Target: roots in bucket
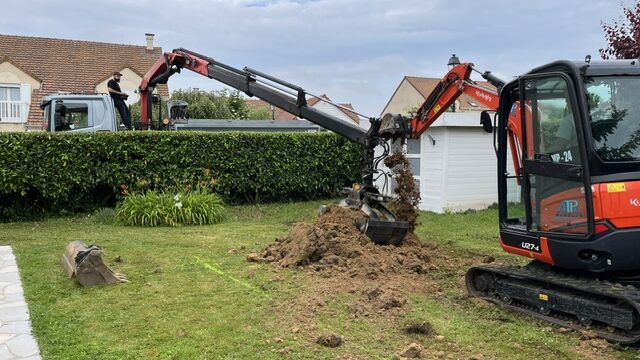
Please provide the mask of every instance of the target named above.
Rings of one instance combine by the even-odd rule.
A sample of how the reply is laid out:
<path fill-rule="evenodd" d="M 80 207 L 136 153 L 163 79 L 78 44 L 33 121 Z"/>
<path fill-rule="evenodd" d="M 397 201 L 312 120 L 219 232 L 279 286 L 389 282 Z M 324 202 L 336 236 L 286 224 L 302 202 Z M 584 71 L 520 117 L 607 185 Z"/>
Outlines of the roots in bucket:
<path fill-rule="evenodd" d="M 391 210 L 395 212 L 398 220 L 410 222 L 410 230 L 412 233 L 417 225 L 417 218 L 418 216 L 417 207 L 420 201 L 420 193 L 412 174 L 409 161 L 402 151 L 397 151 L 384 160 L 385 165 L 394 173 L 397 182 L 397 186 L 393 192 L 398 196 L 392 201 Z"/>

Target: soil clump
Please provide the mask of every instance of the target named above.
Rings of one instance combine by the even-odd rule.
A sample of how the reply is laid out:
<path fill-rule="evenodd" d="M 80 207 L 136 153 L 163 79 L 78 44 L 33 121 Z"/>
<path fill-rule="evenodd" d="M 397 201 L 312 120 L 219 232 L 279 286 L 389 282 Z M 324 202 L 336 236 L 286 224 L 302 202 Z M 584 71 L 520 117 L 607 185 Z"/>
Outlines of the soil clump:
<path fill-rule="evenodd" d="M 316 343 L 317 343 L 324 346 L 334 348 L 340 346 L 343 342 L 342 338 L 339 336 L 335 334 L 323 334 L 317 338 Z"/>
<path fill-rule="evenodd" d="M 397 185 L 394 191 L 396 195 L 390 206 L 396 215 L 398 220 L 410 222 L 410 232 L 416 229 L 418 216 L 417 207 L 420 201 L 420 193 L 412 173 L 409 160 L 404 153 L 396 151 L 384 160 L 384 164 L 394 173 Z"/>

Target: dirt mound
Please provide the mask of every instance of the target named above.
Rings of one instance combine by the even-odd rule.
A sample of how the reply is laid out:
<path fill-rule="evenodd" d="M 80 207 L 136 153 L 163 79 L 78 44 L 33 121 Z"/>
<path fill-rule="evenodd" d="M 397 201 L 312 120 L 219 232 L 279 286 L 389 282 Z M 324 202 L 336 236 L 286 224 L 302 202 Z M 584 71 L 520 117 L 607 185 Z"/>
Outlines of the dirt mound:
<path fill-rule="evenodd" d="M 365 277 L 369 279 L 375 279 L 384 274 L 413 273 L 426 273 L 429 260 L 429 249 L 416 239 L 414 234 L 408 234 L 401 246 L 383 246 L 374 244 L 356 229 L 354 221 L 367 216 L 361 211 L 330 205 L 326 210 L 313 224 L 295 223 L 288 236 L 277 239 L 258 256 L 252 255 L 249 260 L 273 263 L 281 267 L 300 267 L 327 274 L 346 274 L 350 277 Z"/>
<path fill-rule="evenodd" d="M 356 220 L 367 217 L 362 211 L 331 205 L 312 223 L 295 223 L 287 235 L 278 239 L 259 253 L 252 253 L 247 256 L 248 261 L 273 264 L 275 273 L 284 268 L 293 268 L 305 272 L 309 280 L 309 289 L 295 299 L 289 299 L 281 304 L 281 311 L 292 314 L 296 321 L 286 327 L 295 326 L 302 334 L 321 346 L 335 346 L 339 337 L 326 337 L 316 324 L 318 318 L 339 311 L 331 306 L 337 299 L 347 299 L 346 315 L 355 318 L 376 318 L 373 321 L 402 318 L 407 311 L 411 293 L 426 292 L 430 285 L 428 270 L 436 268 L 430 262 L 429 254 L 435 252 L 436 246 L 423 244 L 413 233 L 408 233 L 401 246 L 373 244 L 370 239 L 358 231 L 355 225 Z M 402 332 L 404 326 L 399 324 L 398 332 Z M 429 332 L 428 329 L 418 329 L 417 332 Z"/>
<path fill-rule="evenodd" d="M 404 330 L 405 332 L 409 334 L 413 334 L 429 336 L 433 336 L 437 335 L 433 327 L 430 323 L 425 321 L 425 322 L 418 323 L 414 323 L 407 326 Z"/>
<path fill-rule="evenodd" d="M 399 309 L 401 309 L 406 305 L 407 301 L 406 297 L 402 291 L 394 287 L 382 286 L 376 286 L 371 288 L 367 288 L 361 291 L 361 296 L 358 301 L 352 304 L 349 308 L 350 312 L 353 317 L 364 317 L 382 313 Z"/>

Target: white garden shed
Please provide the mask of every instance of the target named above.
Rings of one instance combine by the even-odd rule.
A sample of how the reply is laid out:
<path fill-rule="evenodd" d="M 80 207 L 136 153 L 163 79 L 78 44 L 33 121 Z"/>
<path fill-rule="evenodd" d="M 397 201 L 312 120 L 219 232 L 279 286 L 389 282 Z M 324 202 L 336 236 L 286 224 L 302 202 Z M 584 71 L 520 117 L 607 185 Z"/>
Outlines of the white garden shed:
<path fill-rule="evenodd" d="M 483 209 L 497 201 L 497 163 L 493 145 L 493 135 L 484 132 L 480 125 L 478 112 L 447 112 L 440 118 L 418 139 L 407 141 L 407 154 L 412 166 L 412 171 L 420 189 L 421 196 L 420 209 L 441 213 L 447 211 L 462 211 L 468 209 Z"/>

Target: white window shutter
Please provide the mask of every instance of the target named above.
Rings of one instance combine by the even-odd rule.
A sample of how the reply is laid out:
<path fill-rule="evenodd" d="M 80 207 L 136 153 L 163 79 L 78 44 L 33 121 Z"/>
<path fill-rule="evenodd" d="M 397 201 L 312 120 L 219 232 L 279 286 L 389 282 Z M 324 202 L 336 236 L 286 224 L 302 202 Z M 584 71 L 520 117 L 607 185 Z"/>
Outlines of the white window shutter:
<path fill-rule="evenodd" d="M 31 102 L 31 84 L 21 84 L 20 91 L 20 101 L 22 102 L 21 107 L 21 121 L 27 122 L 29 110 Z"/>

